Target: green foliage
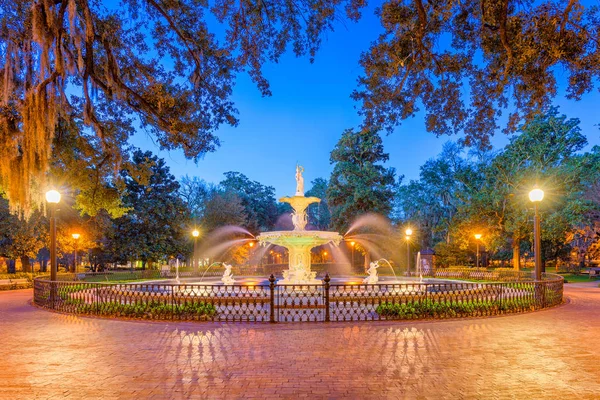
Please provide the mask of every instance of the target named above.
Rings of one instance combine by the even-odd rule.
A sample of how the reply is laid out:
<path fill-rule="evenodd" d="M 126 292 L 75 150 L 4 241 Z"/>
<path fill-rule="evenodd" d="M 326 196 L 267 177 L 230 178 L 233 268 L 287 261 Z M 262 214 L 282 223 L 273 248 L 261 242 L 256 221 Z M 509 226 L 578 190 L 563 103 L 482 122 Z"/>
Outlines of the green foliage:
<path fill-rule="evenodd" d="M 413 115 L 423 106 L 426 112 L 426 129 L 438 135 L 465 132 L 465 144 L 489 145 L 489 138 L 498 128 L 497 124 L 505 109 L 511 109 L 505 132 L 514 132 L 523 121 L 530 122 L 545 108 L 549 107 L 558 90 L 559 78 L 565 73 L 566 97 L 578 99 L 593 89 L 600 74 L 598 59 L 600 49 L 597 38 L 600 10 L 597 6 L 587 7 L 576 1 L 545 0 L 536 2 L 498 1 L 494 0 L 425 2 L 421 0 L 387 0 L 378 11 L 384 31 L 361 58 L 364 74 L 359 81 L 361 88 L 352 95 L 361 102 L 367 125 L 393 127 Z"/>
<path fill-rule="evenodd" d="M 75 312 L 81 314 L 89 314 L 105 316 L 111 316 L 135 318 L 150 319 L 170 318 L 172 316 L 176 316 L 183 319 L 210 318 L 216 314 L 216 308 L 212 304 L 194 300 L 181 303 L 172 304 L 155 300 L 144 302 L 123 303 L 115 302 L 85 303 L 79 299 L 64 300 L 64 304 L 75 306 Z"/>
<path fill-rule="evenodd" d="M 567 259 L 572 246 L 578 244 L 573 240 L 586 235 L 587 249 L 599 237 L 591 233 L 600 216 L 600 199 L 589 192 L 600 179 L 600 150 L 582 154 L 580 152 L 587 143 L 578 126 L 579 120 L 568 119 L 553 107 L 521 128 L 521 133 L 513 138 L 508 145 L 497 153 L 482 152 L 465 156 L 456 145 L 445 146 L 439 157 L 426 163 L 421 169 L 421 179 L 400 187 L 397 196 L 398 216 L 416 226 L 423 236 L 423 244 L 428 247 L 434 245 L 439 254 L 438 262 L 447 265 L 466 262 L 476 252 L 475 233 L 483 234 L 480 243 L 487 252 L 498 254 L 498 259 L 505 259 L 528 249 L 532 238 L 532 205 L 528 198 L 529 191 L 539 185 L 545 192 L 544 201 L 539 204 L 542 223 L 542 240 L 544 259 L 549 260 Z"/>
<path fill-rule="evenodd" d="M 275 198 L 275 189 L 270 186 L 266 186 L 256 181 L 252 181 L 242 174 L 238 172 L 226 172 L 224 180 L 219 183 L 220 187 L 226 192 L 232 193 L 239 197 L 244 208 L 246 219 L 241 225 L 254 233 L 268 230 L 273 227 L 278 217 L 277 210 L 277 204 Z"/>
<path fill-rule="evenodd" d="M 179 184 L 171 174 L 164 161 L 148 152 L 137 150 L 132 154 L 132 160 L 136 165 L 147 166 L 148 175 L 142 175 L 131 169 L 122 169 L 121 174 L 126 186 L 122 203 L 132 210 L 120 218 L 115 219 L 110 230 L 107 246 L 118 261 L 125 262 L 132 260 L 155 261 L 185 252 L 187 238 L 185 229 L 188 219 L 184 203 L 178 195 Z"/>
<path fill-rule="evenodd" d="M 503 313 L 526 311 L 535 309 L 535 301 L 532 299 L 512 299 L 492 300 L 443 300 L 437 301 L 429 299 L 423 299 L 418 301 L 403 303 L 393 303 L 385 302 L 377 306 L 376 312 L 382 316 L 393 319 L 411 319 L 434 318 L 449 318 L 490 315 L 502 312 Z"/>
<path fill-rule="evenodd" d="M 203 180 L 196 177 L 189 178 L 187 175 L 181 178 L 179 194 L 186 205 L 191 217 L 195 221 L 200 221 L 204 216 L 206 204 L 217 189 L 215 186 L 207 183 Z"/>
<path fill-rule="evenodd" d="M 40 211 L 34 211 L 28 220 L 10 213 L 9 209 L 8 202 L 5 198 L 0 197 L 0 256 L 10 259 L 22 259 L 24 263 L 29 264 L 29 258 L 35 258 L 40 250 L 45 246 L 48 236 L 48 224 L 47 220 Z M 27 269 L 27 264 L 23 266 Z"/>
<path fill-rule="evenodd" d="M 318 203 L 314 203 L 309 205 L 307 210 L 308 224 L 318 230 L 328 230 L 331 220 L 331 216 L 326 197 L 327 195 L 328 181 L 322 178 L 317 178 L 311 182 L 312 186 L 305 194 L 306 197 L 316 197 L 322 200 Z"/>
<path fill-rule="evenodd" d="M 388 216 L 392 209 L 395 185 L 395 170 L 391 168 L 385 168 L 380 164 L 386 162 L 390 156 L 384 152 L 382 140 L 377 131 L 373 130 L 362 130 L 356 132 L 349 128 L 342 135 L 331 154 L 330 161 L 334 166 L 327 191 L 327 200 L 331 213 L 331 227 L 340 232 L 346 232 L 351 222 L 357 217 L 363 214 L 372 213 Z"/>
<path fill-rule="evenodd" d="M 230 225 L 237 226 L 242 226 L 246 224 L 248 220 L 245 208 L 237 194 L 232 192 L 227 191 L 225 192 L 216 192 L 209 198 L 204 207 L 204 214 L 202 220 L 202 225 L 207 231 L 211 231 L 217 228 Z"/>

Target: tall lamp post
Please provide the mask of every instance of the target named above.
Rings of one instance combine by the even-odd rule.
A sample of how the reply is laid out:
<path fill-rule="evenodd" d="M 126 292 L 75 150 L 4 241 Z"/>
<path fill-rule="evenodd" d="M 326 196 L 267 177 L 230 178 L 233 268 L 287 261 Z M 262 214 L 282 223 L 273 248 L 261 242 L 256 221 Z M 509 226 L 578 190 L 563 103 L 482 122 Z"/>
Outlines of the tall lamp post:
<path fill-rule="evenodd" d="M 542 201 L 544 197 L 544 191 L 538 188 L 534 188 L 529 194 L 529 198 L 531 202 L 533 202 L 535 211 L 534 218 L 534 249 L 535 271 L 535 278 L 537 281 L 541 280 L 541 238 L 540 219 L 538 209 L 538 203 Z"/>
<path fill-rule="evenodd" d="M 56 207 L 60 200 L 61 196 L 59 192 L 55 190 L 51 190 L 46 193 L 46 199 L 49 205 L 50 215 L 50 250 L 51 272 L 51 281 L 56 281 L 57 273 L 56 243 Z"/>
<path fill-rule="evenodd" d="M 413 232 L 411 228 L 407 228 L 405 231 L 407 247 L 407 272 L 410 272 L 410 238 Z"/>
<path fill-rule="evenodd" d="M 351 241 L 350 244 L 352 248 L 352 271 L 355 265 L 355 247 L 356 243 L 355 241 Z"/>
<path fill-rule="evenodd" d="M 475 234 L 474 236 L 477 242 L 476 261 L 476 268 L 479 268 L 480 253 L 479 248 L 479 242 L 482 236 L 481 234 Z"/>
<path fill-rule="evenodd" d="M 198 266 L 197 257 L 197 240 L 200 234 L 200 232 L 196 229 L 195 228 L 192 232 L 192 235 L 194 239 L 193 254 L 193 262 L 192 262 L 194 270 L 195 268 L 196 270 Z"/>
<path fill-rule="evenodd" d="M 78 233 L 74 233 L 73 232 L 72 237 L 75 241 L 74 261 L 74 271 L 72 272 L 77 273 L 78 271 L 78 265 L 77 261 L 78 251 L 78 239 L 80 238 L 80 234 Z"/>

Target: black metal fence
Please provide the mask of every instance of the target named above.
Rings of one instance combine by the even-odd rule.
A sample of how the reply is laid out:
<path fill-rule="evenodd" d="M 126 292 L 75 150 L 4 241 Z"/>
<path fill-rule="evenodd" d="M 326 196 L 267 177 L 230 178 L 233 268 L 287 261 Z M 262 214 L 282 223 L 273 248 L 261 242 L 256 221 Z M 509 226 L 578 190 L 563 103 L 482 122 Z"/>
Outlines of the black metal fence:
<path fill-rule="evenodd" d="M 328 274 L 321 285 L 278 285 L 272 275 L 268 285 L 209 285 L 158 283 L 94 283 L 78 281 L 51 281 L 46 278 L 36 278 L 34 282 L 34 301 L 37 306 L 66 313 L 143 319 L 176 320 L 271 322 L 363 321 L 378 320 L 450 318 L 495 315 L 536 310 L 561 304 L 563 295 L 563 277 L 546 273 L 541 281 L 534 281 L 527 277 L 515 276 L 513 281 L 487 282 L 397 283 L 365 284 L 331 284 Z M 460 278 L 478 279 L 465 273 Z"/>

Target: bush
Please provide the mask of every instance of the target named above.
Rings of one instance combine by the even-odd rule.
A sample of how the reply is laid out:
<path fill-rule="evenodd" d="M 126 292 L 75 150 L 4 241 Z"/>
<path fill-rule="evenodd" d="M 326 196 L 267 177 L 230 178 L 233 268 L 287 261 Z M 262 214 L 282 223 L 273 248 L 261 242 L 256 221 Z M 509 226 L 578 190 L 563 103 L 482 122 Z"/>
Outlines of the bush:
<path fill-rule="evenodd" d="M 388 318 L 401 319 L 444 318 L 451 318 L 461 316 L 479 316 L 495 314 L 502 312 L 515 312 L 528 310 L 532 310 L 535 305 L 533 300 L 529 299 L 514 299 L 498 301 L 496 300 L 476 300 L 454 301 L 450 300 L 442 301 L 435 301 L 428 299 L 419 301 L 395 304 L 386 302 L 379 305 L 375 311 L 380 315 Z"/>
<path fill-rule="evenodd" d="M 80 299 L 70 299 L 63 302 L 64 305 L 75 306 L 75 312 L 81 314 L 94 314 L 104 316 L 119 316 L 135 318 L 154 319 L 170 318 L 172 316 L 176 316 L 182 319 L 192 319 L 213 317 L 216 313 L 216 308 L 211 304 L 198 301 L 192 301 L 181 304 L 173 304 L 165 302 L 154 301 L 134 303 L 107 302 L 93 303 L 85 303 Z"/>

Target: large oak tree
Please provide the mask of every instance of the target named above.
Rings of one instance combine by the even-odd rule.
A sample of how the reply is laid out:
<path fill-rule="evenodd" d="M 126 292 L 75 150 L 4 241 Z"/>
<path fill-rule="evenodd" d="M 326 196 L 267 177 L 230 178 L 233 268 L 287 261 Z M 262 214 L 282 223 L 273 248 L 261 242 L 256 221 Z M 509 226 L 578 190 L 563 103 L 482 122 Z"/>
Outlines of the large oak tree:
<path fill-rule="evenodd" d="M 223 124 L 237 125 L 236 110 L 231 98 L 236 75 L 246 70 L 264 96 L 270 94 L 269 85 L 261 70 L 264 62 L 276 62 L 289 44 L 297 55 L 314 55 L 319 46 L 322 32 L 332 29 L 334 21 L 344 9 L 349 18 L 357 19 L 364 0 L 295 0 L 251 1 L 218 0 L 214 2 L 191 0 L 125 0 L 118 2 L 94 0 L 0 0 L 0 184 L 14 208 L 19 207 L 28 214 L 47 187 L 46 174 L 53 154 L 52 144 L 59 124 L 78 124 L 83 138 L 97 170 L 109 165 L 117 172 L 124 157 L 127 138 L 140 126 L 165 149 L 182 149 L 187 157 L 196 159 L 220 145 L 215 130 Z"/>

